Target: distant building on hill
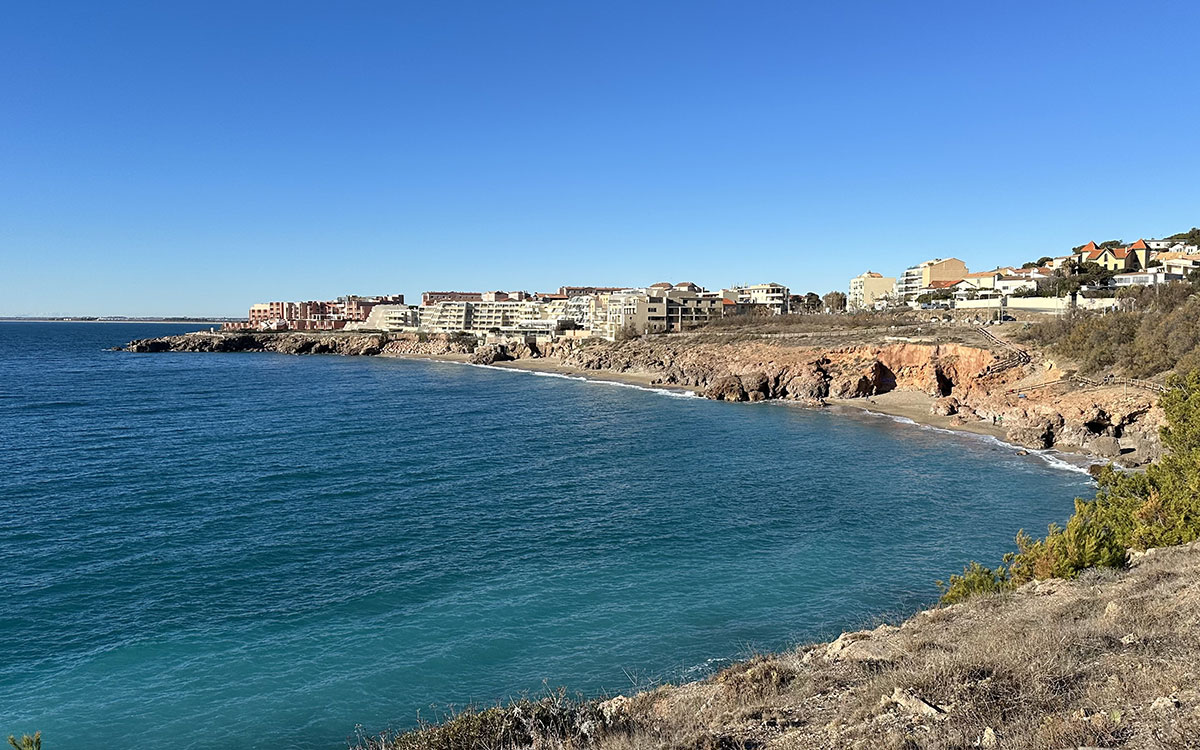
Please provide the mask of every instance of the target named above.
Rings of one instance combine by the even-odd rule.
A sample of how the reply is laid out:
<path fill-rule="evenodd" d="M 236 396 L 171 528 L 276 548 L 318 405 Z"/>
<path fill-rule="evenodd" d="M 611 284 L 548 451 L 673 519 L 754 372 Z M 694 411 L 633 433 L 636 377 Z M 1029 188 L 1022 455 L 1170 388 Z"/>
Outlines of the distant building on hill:
<path fill-rule="evenodd" d="M 643 289 L 629 289 L 606 296 L 602 317 L 599 313 L 591 329 L 598 335 L 612 339 L 622 335 L 640 335 L 682 331 L 702 325 L 723 315 L 727 301 L 690 282 L 671 283 L 660 282 Z"/>
<path fill-rule="evenodd" d="M 929 288 L 934 281 L 957 281 L 965 278 L 969 271 L 967 267 L 961 260 L 954 258 L 947 259 L 931 259 L 906 269 L 896 283 L 895 293 L 898 299 L 905 302 L 911 301 L 921 294 L 921 290 Z"/>
<path fill-rule="evenodd" d="M 1177 252 L 1194 255 L 1200 253 L 1200 246 L 1193 241 L 1176 238 L 1174 239 L 1152 239 L 1144 240 L 1150 249 L 1157 252 Z M 1187 234 L 1194 237 L 1194 233 Z"/>
<path fill-rule="evenodd" d="M 1088 243 L 1075 252 L 1076 261 L 1080 264 L 1087 262 L 1095 263 L 1111 271 L 1118 272 L 1146 269 L 1151 261 L 1152 249 L 1146 241 L 1140 239 L 1130 245 L 1125 246 L 1107 247 L 1097 246 L 1094 241 Z"/>
<path fill-rule="evenodd" d="M 867 310 L 874 309 L 876 302 L 886 298 L 895 292 L 896 279 L 892 277 L 885 277 L 876 272 L 868 271 L 850 280 L 847 298 L 847 308 L 851 310 Z"/>
<path fill-rule="evenodd" d="M 429 306 L 434 305 L 440 302 L 451 301 L 460 302 L 471 302 L 482 301 L 483 297 L 483 292 L 440 291 L 427 291 L 422 293 L 422 306 Z"/>
<path fill-rule="evenodd" d="M 558 294 L 567 298 L 593 295 L 610 294 L 619 292 L 630 287 L 595 287 L 597 286 L 585 287 L 563 286 L 558 289 Z"/>
<path fill-rule="evenodd" d="M 721 290 L 721 297 L 736 303 L 733 312 L 737 314 L 756 313 L 761 314 L 784 315 L 790 311 L 790 291 L 788 287 L 777 283 L 763 283 L 751 285 L 741 285 Z"/>
<path fill-rule="evenodd" d="M 246 321 L 223 324 L 222 329 L 229 330 L 265 329 L 270 330 L 339 330 L 352 323 L 365 322 L 376 305 L 404 305 L 404 295 L 369 296 L 347 295 L 334 300 L 316 301 L 280 301 L 254 304 L 250 307 Z"/>

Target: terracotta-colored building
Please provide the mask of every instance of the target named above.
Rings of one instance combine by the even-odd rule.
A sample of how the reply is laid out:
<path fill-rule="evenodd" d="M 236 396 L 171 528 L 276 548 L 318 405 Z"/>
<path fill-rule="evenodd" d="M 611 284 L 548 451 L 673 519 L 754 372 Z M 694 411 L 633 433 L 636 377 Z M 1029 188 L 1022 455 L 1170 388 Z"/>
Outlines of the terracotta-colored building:
<path fill-rule="evenodd" d="M 254 304 L 249 308 L 247 322 L 226 324 L 222 327 L 228 330 L 265 329 L 278 330 L 340 330 L 348 323 L 365 321 L 375 305 L 404 305 L 404 295 L 392 295 L 365 297 L 354 295 L 346 295 L 335 300 L 319 301 L 278 301 Z"/>

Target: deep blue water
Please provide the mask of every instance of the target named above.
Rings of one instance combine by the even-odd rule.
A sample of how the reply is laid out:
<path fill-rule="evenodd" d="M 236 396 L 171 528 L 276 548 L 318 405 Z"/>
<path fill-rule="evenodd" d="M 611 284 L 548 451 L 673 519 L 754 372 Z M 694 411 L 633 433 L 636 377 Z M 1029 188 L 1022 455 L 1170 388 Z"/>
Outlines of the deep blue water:
<path fill-rule="evenodd" d="M 1014 531 L 1066 518 L 1075 495 L 1090 494 L 1086 477 L 986 440 L 935 432 L 873 416 L 826 413 L 778 404 L 726 404 L 619 386 L 421 361 L 252 354 L 130 354 L 103 350 L 130 339 L 190 329 L 163 325 L 0 323 L 0 735 L 42 729 L 49 748 L 338 748 L 354 730 L 405 726 L 433 704 L 491 701 L 550 684 L 596 693 L 628 691 L 635 680 L 695 678 L 718 661 L 862 626 L 879 614 L 912 611 L 937 597 L 932 583 L 974 558 L 992 562 L 1010 547 Z"/>

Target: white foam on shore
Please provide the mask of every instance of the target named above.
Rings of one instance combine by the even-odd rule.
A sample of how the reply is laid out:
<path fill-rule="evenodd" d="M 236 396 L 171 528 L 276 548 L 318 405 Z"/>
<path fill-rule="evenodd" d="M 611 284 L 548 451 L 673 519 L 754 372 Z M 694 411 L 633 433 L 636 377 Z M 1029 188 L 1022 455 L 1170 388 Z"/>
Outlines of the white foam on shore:
<path fill-rule="evenodd" d="M 915 426 L 921 429 L 972 438 L 1011 450 L 1015 452 L 1024 451 L 1043 460 L 1051 468 L 1090 475 L 1089 466 L 1105 462 L 1081 456 L 1071 455 L 1077 462 L 1066 460 L 1067 454 L 1051 449 L 1033 449 L 1003 440 L 991 435 L 938 427 L 920 423 L 907 417 L 888 414 L 867 409 L 859 409 L 864 413 L 875 417 L 884 418 L 902 424 Z"/>
<path fill-rule="evenodd" d="M 914 426 L 920 429 L 980 440 L 1015 452 L 1024 451 L 1043 460 L 1050 468 L 1084 474 L 1090 476 L 1089 466 L 1105 462 L 1083 456 L 1063 453 L 1052 449 L 1038 450 L 1005 441 L 991 435 L 938 427 L 917 422 L 911 418 L 874 411 L 859 407 L 846 407 L 874 417 L 888 419 L 897 423 Z M 579 381 L 588 383 L 636 389 L 676 398 L 702 398 L 695 391 L 647 386 L 613 380 L 543 371 L 423 357 L 412 357 L 427 361 L 448 364 L 453 364 L 499 371 L 531 374 L 537 376 Z M 769 400 L 762 403 L 788 403 L 780 400 Z M 1075 461 L 1067 460 L 1068 454 Z"/>
<path fill-rule="evenodd" d="M 561 373 L 527 369 L 518 367 L 506 367 L 476 363 L 428 358 L 421 358 L 427 361 L 450 364 L 454 364 L 499 371 L 530 374 L 536 376 L 556 378 L 596 384 L 635 389 L 650 392 L 675 398 L 701 398 L 694 391 L 641 385 L 608 379 L 592 378 Z"/>
<path fill-rule="evenodd" d="M 706 659 L 704 662 L 681 669 L 679 672 L 680 677 L 687 680 L 700 679 L 715 673 L 718 669 L 738 662 L 740 660 L 730 657 L 716 657 Z"/>

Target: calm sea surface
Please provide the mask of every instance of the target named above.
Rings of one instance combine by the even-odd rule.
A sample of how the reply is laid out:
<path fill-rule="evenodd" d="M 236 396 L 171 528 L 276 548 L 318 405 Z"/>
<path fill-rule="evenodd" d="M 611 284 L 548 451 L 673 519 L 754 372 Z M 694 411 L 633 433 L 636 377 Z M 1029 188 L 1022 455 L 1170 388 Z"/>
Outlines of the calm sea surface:
<path fill-rule="evenodd" d="M 42 729 L 49 748 L 339 748 L 358 723 L 371 730 L 405 726 L 437 705 L 498 699 L 562 684 L 588 693 L 629 691 L 634 681 L 694 678 L 730 659 L 867 624 L 876 615 L 911 611 L 936 599 L 934 583 L 972 558 L 996 562 L 1016 531 L 1066 519 L 1075 495 L 1091 494 L 1086 476 L 984 439 L 941 433 L 872 416 L 832 414 L 777 404 L 726 404 L 628 387 L 422 361 L 253 354 L 133 354 L 104 351 L 129 339 L 196 329 L 171 325 L 0 323 L 0 735 Z"/>

